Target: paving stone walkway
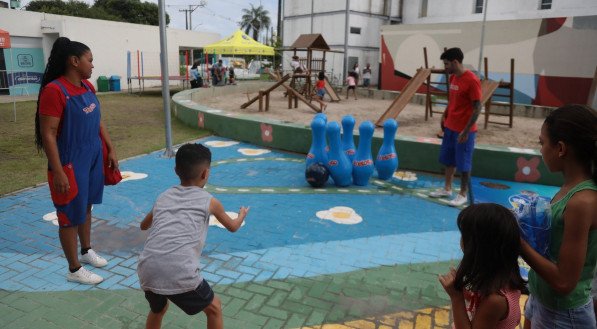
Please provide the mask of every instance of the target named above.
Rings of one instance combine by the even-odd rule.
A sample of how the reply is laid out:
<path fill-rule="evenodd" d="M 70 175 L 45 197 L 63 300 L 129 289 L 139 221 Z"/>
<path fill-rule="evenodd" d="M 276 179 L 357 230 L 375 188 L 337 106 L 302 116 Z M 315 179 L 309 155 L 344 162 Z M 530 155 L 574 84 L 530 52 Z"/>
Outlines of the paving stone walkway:
<path fill-rule="evenodd" d="M 386 182 L 372 179 L 370 186 L 339 189 L 328 183 L 324 189 L 312 189 L 303 181 L 304 163 L 301 156 L 283 153 L 216 137 L 199 140 L 211 147 L 214 159 L 208 190 L 221 200 L 228 211 L 235 212 L 241 206 L 252 206 L 244 226 L 236 233 L 230 234 L 215 223 L 209 230 L 201 271 L 223 301 L 226 328 L 451 328 L 449 301 L 437 280 L 437 275 L 455 264 L 460 256 L 459 235 L 455 223 L 458 210 L 425 196 L 429 190 L 441 185 L 441 177 L 420 173 L 403 173 Z M 137 227 L 159 193 L 178 182 L 173 170 L 174 160 L 161 157 L 161 151 L 121 162 L 126 179 L 117 186 L 106 188 L 103 204 L 93 207 L 92 246 L 109 260 L 108 267 L 93 270 L 105 278 L 97 287 L 66 282 L 66 263 L 60 246 L 47 184 L 0 198 L 0 328 L 143 328 L 148 306 L 139 287 L 136 269 L 138 256 L 147 235 Z M 547 196 L 556 191 L 550 187 L 505 182 L 511 191 L 491 190 L 477 177 L 473 182 L 478 200 L 507 204 L 509 195 L 526 188 Z M 187 316 L 175 307 L 170 307 L 163 328 L 196 328 L 205 326 L 205 316 Z"/>

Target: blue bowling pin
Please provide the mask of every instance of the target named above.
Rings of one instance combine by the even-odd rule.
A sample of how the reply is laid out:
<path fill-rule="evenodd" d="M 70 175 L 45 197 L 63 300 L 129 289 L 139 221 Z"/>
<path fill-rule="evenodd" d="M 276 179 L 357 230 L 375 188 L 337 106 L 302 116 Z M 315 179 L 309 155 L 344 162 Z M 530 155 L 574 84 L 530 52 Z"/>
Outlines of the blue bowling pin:
<path fill-rule="evenodd" d="M 306 167 L 308 168 L 311 164 L 316 163 L 327 164 L 328 160 L 326 150 L 326 143 L 325 136 L 326 124 L 322 118 L 314 118 L 311 124 L 312 136 L 312 144 L 306 158 Z"/>
<path fill-rule="evenodd" d="M 374 171 L 374 165 L 371 150 L 371 143 L 374 130 L 374 124 L 370 121 L 365 121 L 359 125 L 359 141 L 357 151 L 353 163 L 353 170 L 352 174 L 354 185 L 366 186 Z"/>
<path fill-rule="evenodd" d="M 319 118 L 323 119 L 323 121 L 327 124 L 328 119 L 326 114 L 322 113 L 318 113 L 314 115 L 313 120 L 317 119 L 315 118 Z"/>
<path fill-rule="evenodd" d="M 353 116 L 347 115 L 342 118 L 342 128 L 343 132 L 342 137 L 342 146 L 345 153 L 348 157 L 351 163 L 354 159 L 356 152 L 356 148 L 354 142 L 353 134 L 353 130 L 355 125 L 355 120 Z"/>
<path fill-rule="evenodd" d="M 386 181 L 392 177 L 398 166 L 398 158 L 394 142 L 396 132 L 398 128 L 398 124 L 396 120 L 392 119 L 387 119 L 384 123 L 384 133 L 383 142 L 376 157 L 375 166 L 379 178 Z"/>
<path fill-rule="evenodd" d="M 330 150 L 328 154 L 328 159 L 327 166 L 331 176 L 336 186 L 343 187 L 350 185 L 352 180 L 352 166 L 348 158 L 345 154 L 342 149 L 340 134 L 340 125 L 336 122 L 330 122 L 327 126 L 326 133 L 329 143 Z"/>

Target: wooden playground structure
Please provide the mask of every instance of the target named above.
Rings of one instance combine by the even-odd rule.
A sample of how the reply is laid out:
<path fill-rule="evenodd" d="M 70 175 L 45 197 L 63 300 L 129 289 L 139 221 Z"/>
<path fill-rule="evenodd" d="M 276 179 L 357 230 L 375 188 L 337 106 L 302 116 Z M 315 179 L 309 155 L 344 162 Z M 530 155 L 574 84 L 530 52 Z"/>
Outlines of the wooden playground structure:
<path fill-rule="evenodd" d="M 270 93 L 278 87 L 282 87 L 286 89 L 285 95 L 288 99 L 288 108 L 297 108 L 299 100 L 305 104 L 316 112 L 321 112 L 321 109 L 311 103 L 315 98 L 314 87 L 312 80 L 320 72 L 325 72 L 326 52 L 336 52 L 341 53 L 341 51 L 331 50 L 321 34 L 301 34 L 289 48 L 281 49 L 283 51 L 292 51 L 294 56 L 297 56 L 297 51 L 306 52 L 306 57 L 299 58 L 299 63 L 306 68 L 305 72 L 295 72 L 282 76 L 275 72 L 270 72 L 270 77 L 277 82 L 266 89 L 260 90 L 257 95 L 241 105 L 241 109 L 245 109 L 259 99 L 259 111 L 269 111 L 269 103 Z M 332 102 L 339 102 L 340 98 L 336 91 L 325 77 L 325 88 L 326 92 L 330 97 Z M 314 58 L 314 52 L 322 52 L 322 58 Z M 290 80 L 288 84 L 286 82 Z"/>
<path fill-rule="evenodd" d="M 396 119 L 400 113 L 412 99 L 416 92 L 424 83 L 426 84 L 425 103 L 425 121 L 435 113 L 443 114 L 443 111 L 433 111 L 433 105 L 436 104 L 446 105 L 449 94 L 449 78 L 445 69 L 428 68 L 427 48 L 424 48 L 424 58 L 425 68 L 419 68 L 414 76 L 407 83 L 385 112 L 378 119 L 375 125 L 381 127 L 385 121 L 390 118 Z M 484 78 L 481 82 L 481 88 L 482 94 L 480 102 L 485 105 L 485 118 L 484 129 L 487 129 L 488 123 L 492 123 L 502 125 L 508 125 L 511 129 L 513 124 L 514 74 L 514 59 L 511 59 L 510 72 L 510 82 L 496 81 L 488 79 L 488 60 L 486 56 L 484 59 Z M 509 108 L 508 114 L 496 113 L 491 112 L 491 105 L 503 105 L 506 104 Z M 509 116 L 509 120 L 507 123 L 489 120 L 490 115 L 501 116 Z M 434 82 L 430 79 L 432 74 L 440 74 L 445 77 L 445 81 Z M 508 97 L 508 103 L 492 101 L 492 96 Z M 509 91 L 504 94 L 495 94 L 496 90 L 501 88 Z M 436 96 L 441 96 L 445 97 L 445 101 L 435 100 Z M 441 86 L 445 86 L 445 91 L 439 88 Z"/>

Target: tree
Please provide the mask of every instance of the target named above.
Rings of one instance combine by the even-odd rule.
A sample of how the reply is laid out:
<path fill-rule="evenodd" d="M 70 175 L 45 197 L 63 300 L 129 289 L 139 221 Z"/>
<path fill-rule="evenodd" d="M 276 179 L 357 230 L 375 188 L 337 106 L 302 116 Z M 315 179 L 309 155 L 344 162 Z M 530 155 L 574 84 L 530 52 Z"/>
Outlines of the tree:
<path fill-rule="evenodd" d="M 81 1 L 71 0 L 67 2 L 60 0 L 34 0 L 25 8 L 29 11 L 42 12 L 54 14 L 72 16 L 107 20 L 149 25 L 159 25 L 158 8 L 157 4 L 146 2 L 142 2 L 139 0 L 96 0 L 92 8 L 86 3 Z M 166 24 L 169 24 L 170 19 L 166 14 Z"/>
<path fill-rule="evenodd" d="M 251 34 L 248 32 L 252 30 L 253 39 L 257 40 L 260 32 L 264 29 L 268 29 L 271 25 L 271 21 L 269 15 L 269 11 L 264 9 L 262 5 L 255 7 L 250 3 L 251 8 L 249 9 L 244 8 L 242 11 L 243 14 L 239 23 L 240 27 L 244 30 L 246 34 Z"/>
<path fill-rule="evenodd" d="M 159 25 L 158 7 L 156 3 L 142 2 L 139 0 L 96 0 L 92 8 L 93 9 L 102 9 L 107 13 L 122 18 L 122 21 L 132 23 L 150 25 Z M 169 24 L 170 20 L 168 15 L 166 15 L 166 24 Z"/>

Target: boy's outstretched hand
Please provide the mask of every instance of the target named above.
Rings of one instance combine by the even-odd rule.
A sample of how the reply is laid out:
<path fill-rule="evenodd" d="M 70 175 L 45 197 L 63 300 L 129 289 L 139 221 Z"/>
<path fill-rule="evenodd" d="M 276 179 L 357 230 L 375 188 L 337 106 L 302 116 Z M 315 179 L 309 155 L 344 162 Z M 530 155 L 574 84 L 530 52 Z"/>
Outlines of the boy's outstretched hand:
<path fill-rule="evenodd" d="M 232 219 L 225 211 L 223 206 L 220 201 L 215 198 L 212 198 L 210 204 L 210 213 L 214 215 L 219 222 L 231 232 L 235 232 L 239 229 L 248 213 L 250 207 L 242 207 L 240 208 L 238 217 L 236 219 Z"/>

